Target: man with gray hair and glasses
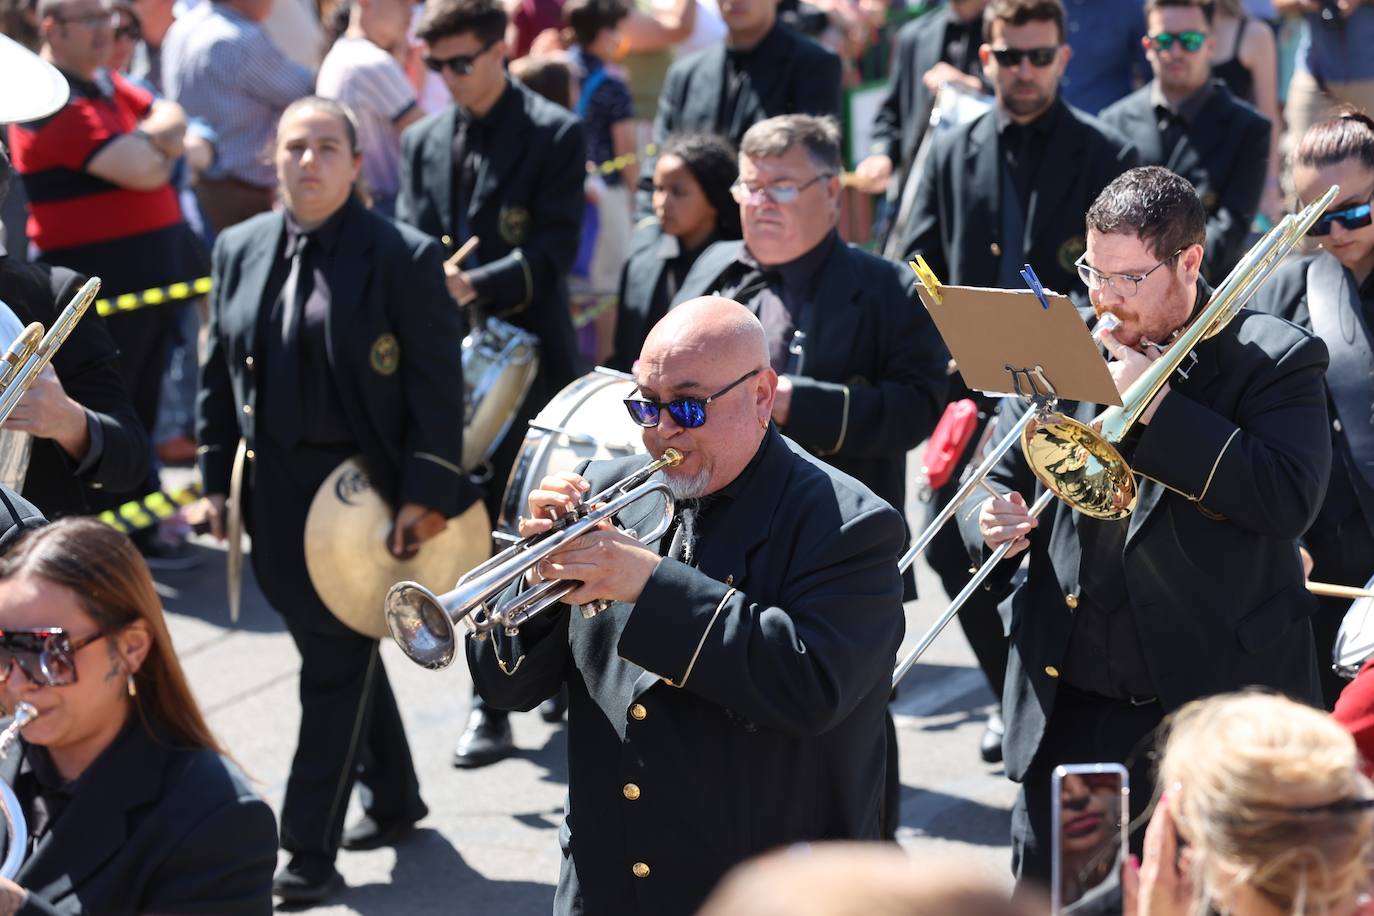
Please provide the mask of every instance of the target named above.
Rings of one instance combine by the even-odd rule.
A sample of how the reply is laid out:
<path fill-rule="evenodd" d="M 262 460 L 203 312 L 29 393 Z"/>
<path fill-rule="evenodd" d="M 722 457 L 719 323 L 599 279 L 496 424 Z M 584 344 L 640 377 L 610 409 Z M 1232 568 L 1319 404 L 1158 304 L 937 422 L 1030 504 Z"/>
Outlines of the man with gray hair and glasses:
<path fill-rule="evenodd" d="M 773 117 L 753 125 L 741 140 L 738 180 L 731 190 L 740 207 L 743 241 L 720 242 L 705 250 L 682 283 L 678 301 L 712 292 L 738 300 L 757 316 L 764 329 L 771 367 L 779 376 L 771 419 L 791 438 L 815 456 L 859 479 L 900 512 L 905 505 L 905 454 L 930 435 L 944 402 L 948 356 L 932 321 L 914 296 L 914 274 L 905 266 L 881 259 L 839 239 L 838 230 L 841 159 L 839 129 L 832 118 L 798 114 Z M 883 835 L 892 838 L 898 821 L 899 784 L 894 729 L 889 732 Z M 904 597 L 915 598 L 914 578 L 909 570 L 904 580 Z"/>

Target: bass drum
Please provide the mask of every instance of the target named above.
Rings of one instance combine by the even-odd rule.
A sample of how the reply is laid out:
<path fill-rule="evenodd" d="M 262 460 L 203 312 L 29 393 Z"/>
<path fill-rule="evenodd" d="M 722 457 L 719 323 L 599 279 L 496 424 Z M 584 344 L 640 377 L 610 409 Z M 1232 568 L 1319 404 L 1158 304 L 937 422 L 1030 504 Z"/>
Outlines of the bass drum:
<path fill-rule="evenodd" d="M 1374 598 L 1359 598 L 1354 601 L 1343 619 L 1338 631 L 1333 648 L 1332 667 L 1337 674 L 1348 679 L 1353 679 L 1366 662 L 1374 655 Z M 1374 589 L 1374 576 L 1365 585 L 1365 590 Z"/>
<path fill-rule="evenodd" d="M 501 540 L 517 538 L 518 519 L 527 509 L 527 496 L 545 476 L 564 471 L 572 471 L 584 461 L 623 457 L 637 453 L 646 454 L 638 427 L 631 421 L 622 402 L 637 390 L 633 376 L 608 369 L 598 368 L 563 388 L 531 422 L 513 467 L 502 499 L 496 535 Z"/>

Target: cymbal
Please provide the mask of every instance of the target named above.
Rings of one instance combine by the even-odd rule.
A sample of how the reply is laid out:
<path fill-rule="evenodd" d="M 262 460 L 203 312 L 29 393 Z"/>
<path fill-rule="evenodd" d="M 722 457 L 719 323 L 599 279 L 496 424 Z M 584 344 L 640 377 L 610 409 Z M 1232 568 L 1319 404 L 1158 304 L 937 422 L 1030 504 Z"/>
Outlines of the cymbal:
<path fill-rule="evenodd" d="M 22 123 L 43 118 L 61 109 L 69 98 L 70 90 L 66 79 L 53 65 L 6 36 L 0 34 L 0 84 L 8 87 L 0 96 L 0 123 Z"/>
<path fill-rule="evenodd" d="M 481 500 L 448 522 L 446 529 L 420 546 L 418 554 L 409 560 L 396 559 L 385 546 L 395 512 L 374 489 L 357 455 L 341 463 L 322 483 L 311 504 L 305 526 L 305 557 L 310 580 L 323 603 L 340 621 L 361 634 L 380 639 L 390 634 L 383 613 L 386 593 L 397 581 L 414 580 L 439 593 L 450 590 L 460 576 L 490 556 L 490 520 Z"/>

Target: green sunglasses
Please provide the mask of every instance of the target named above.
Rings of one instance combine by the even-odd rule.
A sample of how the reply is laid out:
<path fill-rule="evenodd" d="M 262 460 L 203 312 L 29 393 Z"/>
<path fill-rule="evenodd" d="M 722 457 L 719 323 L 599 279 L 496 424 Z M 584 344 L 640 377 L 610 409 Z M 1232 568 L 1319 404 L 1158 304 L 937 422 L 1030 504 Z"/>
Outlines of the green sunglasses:
<path fill-rule="evenodd" d="M 1200 31 L 1184 31 L 1182 32 L 1162 32 L 1148 36 L 1151 46 L 1158 51 L 1170 51 L 1177 44 L 1185 51 L 1191 53 L 1199 51 L 1207 41 L 1207 34 Z"/>

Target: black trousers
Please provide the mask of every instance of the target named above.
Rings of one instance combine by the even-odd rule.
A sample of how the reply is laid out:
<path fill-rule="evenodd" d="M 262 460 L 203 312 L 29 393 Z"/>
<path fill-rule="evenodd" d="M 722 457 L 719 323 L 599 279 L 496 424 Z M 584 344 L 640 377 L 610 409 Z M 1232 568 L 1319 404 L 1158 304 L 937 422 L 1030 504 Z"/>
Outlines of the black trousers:
<path fill-rule="evenodd" d="M 1337 527 L 1315 529 L 1307 535 L 1307 546 L 1315 561 L 1311 578 L 1318 581 L 1362 587 L 1374 572 L 1374 536 L 1358 509 Z M 1349 682 L 1335 673 L 1332 668 L 1332 653 L 1338 629 L 1351 605 L 1350 599 L 1322 597 L 1312 623 L 1325 709 L 1332 710 L 1340 693 Z"/>
<path fill-rule="evenodd" d="M 252 483 L 246 518 L 253 541 L 252 559 L 257 579 L 270 604 L 283 616 L 301 657 L 299 688 L 301 711 L 300 727 L 281 817 L 281 846 L 290 853 L 334 858 L 339 846 L 349 795 L 356 781 L 364 811 L 381 821 L 419 813 L 422 803 L 404 726 L 379 653 L 378 642 L 350 630 L 329 612 L 311 586 L 305 564 L 303 530 L 310 503 L 322 480 L 355 448 L 279 447 L 268 435 L 261 435 L 251 471 Z"/>
<path fill-rule="evenodd" d="M 1025 778 L 1012 813 L 1011 833 L 1014 874 L 1019 882 L 1037 883 L 1048 887 L 1051 874 L 1052 837 L 1051 776 L 1056 765 L 1105 762 L 1122 763 L 1128 768 L 1130 782 L 1131 846 L 1139 854 L 1145 826 L 1142 817 L 1153 798 L 1156 732 L 1164 716 L 1158 700 L 1141 705 L 1080 692 L 1061 684 L 1037 755 Z"/>

